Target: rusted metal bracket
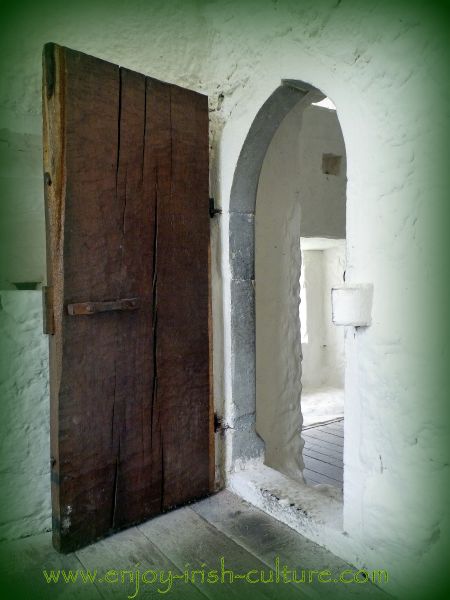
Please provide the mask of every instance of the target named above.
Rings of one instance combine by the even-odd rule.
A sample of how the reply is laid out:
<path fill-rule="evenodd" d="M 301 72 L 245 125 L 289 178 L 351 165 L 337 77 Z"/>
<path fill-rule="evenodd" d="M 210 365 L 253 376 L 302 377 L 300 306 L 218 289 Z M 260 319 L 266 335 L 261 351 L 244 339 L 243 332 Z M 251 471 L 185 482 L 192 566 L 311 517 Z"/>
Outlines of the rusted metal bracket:
<path fill-rule="evenodd" d="M 209 212 L 210 218 L 215 218 L 213 217 L 217 214 L 221 214 L 222 212 L 222 210 L 218 208 L 215 207 L 215 199 L 213 198 L 209 198 Z"/>
<path fill-rule="evenodd" d="M 228 429 L 232 429 L 229 425 L 224 422 L 223 417 L 218 416 L 218 415 L 215 411 L 214 416 L 214 431 L 215 433 L 219 432 L 223 432 Z"/>
<path fill-rule="evenodd" d="M 127 298 L 125 299 L 120 299 L 111 301 L 95 302 L 72 303 L 67 305 L 68 314 L 72 316 L 83 315 L 91 315 L 96 313 L 112 311 L 131 311 L 139 309 L 139 298 Z"/>
<path fill-rule="evenodd" d="M 53 286 L 43 286 L 42 289 L 43 320 L 43 333 L 48 335 L 52 335 L 55 333 L 54 322 L 53 297 Z"/>

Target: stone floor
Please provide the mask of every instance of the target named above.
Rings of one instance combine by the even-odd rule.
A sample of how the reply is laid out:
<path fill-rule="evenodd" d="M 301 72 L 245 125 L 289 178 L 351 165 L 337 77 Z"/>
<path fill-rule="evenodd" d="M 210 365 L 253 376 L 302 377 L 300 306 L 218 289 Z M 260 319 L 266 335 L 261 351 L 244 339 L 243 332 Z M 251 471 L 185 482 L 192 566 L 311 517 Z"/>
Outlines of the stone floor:
<path fill-rule="evenodd" d="M 0 586 L 6 597 L 99 599 L 106 598 L 146 598 L 209 599 L 257 598 L 278 600 L 300 598 L 357 598 L 388 597 L 383 591 L 369 583 L 365 584 L 319 583 L 315 574 L 311 583 L 249 583 L 238 577 L 230 584 L 229 575 L 225 575 L 225 583 L 201 583 L 201 571 L 207 572 L 211 569 L 221 570 L 220 561 L 222 556 L 225 568 L 239 575 L 251 571 L 250 580 L 264 570 L 268 579 L 278 557 L 281 571 L 285 564 L 290 571 L 297 568 L 297 577 L 302 578 L 302 570 L 330 570 L 332 579 L 350 567 L 345 562 L 286 526 L 225 490 L 196 504 L 173 511 L 126 530 L 74 553 L 65 555 L 58 554 L 51 546 L 51 534 L 47 533 L 0 545 Z M 96 583 L 84 583 L 79 574 L 76 583 L 65 583 L 61 574 L 59 583 L 45 583 L 43 568 L 47 571 L 72 570 L 97 570 Z M 198 569 L 194 585 L 177 578 L 168 593 L 157 592 L 169 588 L 167 581 L 151 583 L 155 570 L 170 570 L 175 574 L 182 574 L 185 569 Z M 125 570 L 125 583 L 121 582 L 122 574 L 118 570 Z M 143 583 L 142 575 L 145 571 L 148 584 Z M 137 589 L 136 578 L 141 582 Z"/>
<path fill-rule="evenodd" d="M 302 388 L 301 397 L 301 408 L 303 420 L 303 426 L 306 427 L 339 419 L 344 417 L 344 401 L 345 393 L 343 388 L 339 388 L 325 385 L 314 388 Z"/>
<path fill-rule="evenodd" d="M 344 437 L 343 418 L 331 423 L 318 425 L 313 425 L 302 430 L 302 436 L 305 442 L 303 450 L 303 458 L 305 466 L 303 474 L 307 483 L 312 485 L 319 484 L 329 484 L 342 490 L 343 484 L 343 447 Z"/>

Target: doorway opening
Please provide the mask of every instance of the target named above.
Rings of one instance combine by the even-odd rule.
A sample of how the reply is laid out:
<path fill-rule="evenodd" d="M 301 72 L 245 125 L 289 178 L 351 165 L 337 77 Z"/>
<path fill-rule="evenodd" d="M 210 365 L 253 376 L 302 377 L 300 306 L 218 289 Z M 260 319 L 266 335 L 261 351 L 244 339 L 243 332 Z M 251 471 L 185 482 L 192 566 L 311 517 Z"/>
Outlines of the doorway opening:
<path fill-rule="evenodd" d="M 230 197 L 229 237 L 231 331 L 230 345 L 232 405 L 229 487 L 239 495 L 296 529 L 323 540 L 336 539 L 343 526 L 343 437 L 338 428 L 342 427 L 344 351 L 341 344 L 343 332 L 331 333 L 325 329 L 331 326 L 331 286 L 343 284 L 345 265 L 346 154 L 335 107 L 316 105 L 324 100 L 329 101 L 320 90 L 298 80 L 283 80 L 257 113 L 247 134 L 236 165 Z M 305 441 L 317 435 L 311 426 L 331 421 L 335 431 L 325 446 L 338 447 L 340 455 L 334 461 L 342 474 L 321 482 L 309 472 L 318 472 L 305 463 L 314 457 L 331 475 L 332 460 L 312 456 Z M 314 398 L 302 432 L 302 384 L 311 395 L 325 394 L 327 400 Z M 302 376 L 302 345 L 305 352 L 318 346 L 320 359 L 305 361 L 305 377 Z M 318 405 L 324 409 L 331 402 L 335 408 L 316 420 Z M 338 181 L 341 186 L 342 194 L 330 193 Z M 338 133 L 338 139 L 329 139 L 332 128 Z M 314 279 L 322 282 L 318 289 L 314 289 Z M 305 268 L 302 276 L 302 252 Z M 301 293 L 306 302 L 300 303 Z"/>
<path fill-rule="evenodd" d="M 272 138 L 263 161 L 257 192 L 255 222 L 256 429 L 265 442 L 265 464 L 311 486 L 327 485 L 342 493 L 343 481 L 344 353 L 344 331 L 332 323 L 331 288 L 343 284 L 345 276 L 346 180 L 345 146 L 335 109 L 328 98 L 323 102 L 306 105 L 300 101 L 285 117 Z"/>

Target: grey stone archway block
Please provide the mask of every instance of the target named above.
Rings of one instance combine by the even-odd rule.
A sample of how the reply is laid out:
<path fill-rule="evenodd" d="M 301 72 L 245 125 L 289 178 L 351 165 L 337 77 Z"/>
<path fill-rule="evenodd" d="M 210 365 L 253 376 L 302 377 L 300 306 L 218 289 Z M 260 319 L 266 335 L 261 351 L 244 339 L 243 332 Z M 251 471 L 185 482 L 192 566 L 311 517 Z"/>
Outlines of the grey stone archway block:
<path fill-rule="evenodd" d="M 230 205 L 230 212 L 255 214 L 256 193 L 262 165 L 267 149 L 274 134 L 281 122 L 291 109 L 303 98 L 309 96 L 308 103 L 312 100 L 311 95 L 314 100 L 324 96 L 321 92 L 308 84 L 294 80 L 284 80 L 282 85 L 276 89 L 263 105 L 254 120 L 252 124 L 239 156 L 231 190 Z"/>

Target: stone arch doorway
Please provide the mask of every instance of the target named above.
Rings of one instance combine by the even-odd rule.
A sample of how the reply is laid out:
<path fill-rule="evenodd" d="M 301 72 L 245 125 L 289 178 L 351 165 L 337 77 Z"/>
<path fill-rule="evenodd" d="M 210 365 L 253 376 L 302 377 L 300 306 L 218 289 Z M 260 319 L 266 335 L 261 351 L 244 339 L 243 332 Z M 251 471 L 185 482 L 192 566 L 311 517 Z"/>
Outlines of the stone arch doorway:
<path fill-rule="evenodd" d="M 321 91 L 306 83 L 296 80 L 283 80 L 281 86 L 277 88 L 260 109 L 251 126 L 240 153 L 234 175 L 230 196 L 229 223 L 231 326 L 231 380 L 234 420 L 231 463 L 244 463 L 249 460 L 262 457 L 270 451 L 259 434 L 264 429 L 256 409 L 256 339 L 255 316 L 255 213 L 258 184 L 263 163 L 269 144 L 284 118 L 296 106 L 301 110 L 326 97 Z M 271 427 L 278 428 L 278 440 L 289 440 L 289 454 L 292 460 L 285 459 L 282 467 L 269 458 L 269 464 L 295 479 L 301 479 L 302 462 L 301 455 L 302 443 L 298 431 L 301 422 L 300 403 L 300 372 L 295 373 L 295 367 L 292 376 L 298 386 L 298 401 L 289 407 L 289 415 L 277 422 L 272 420 Z"/>

